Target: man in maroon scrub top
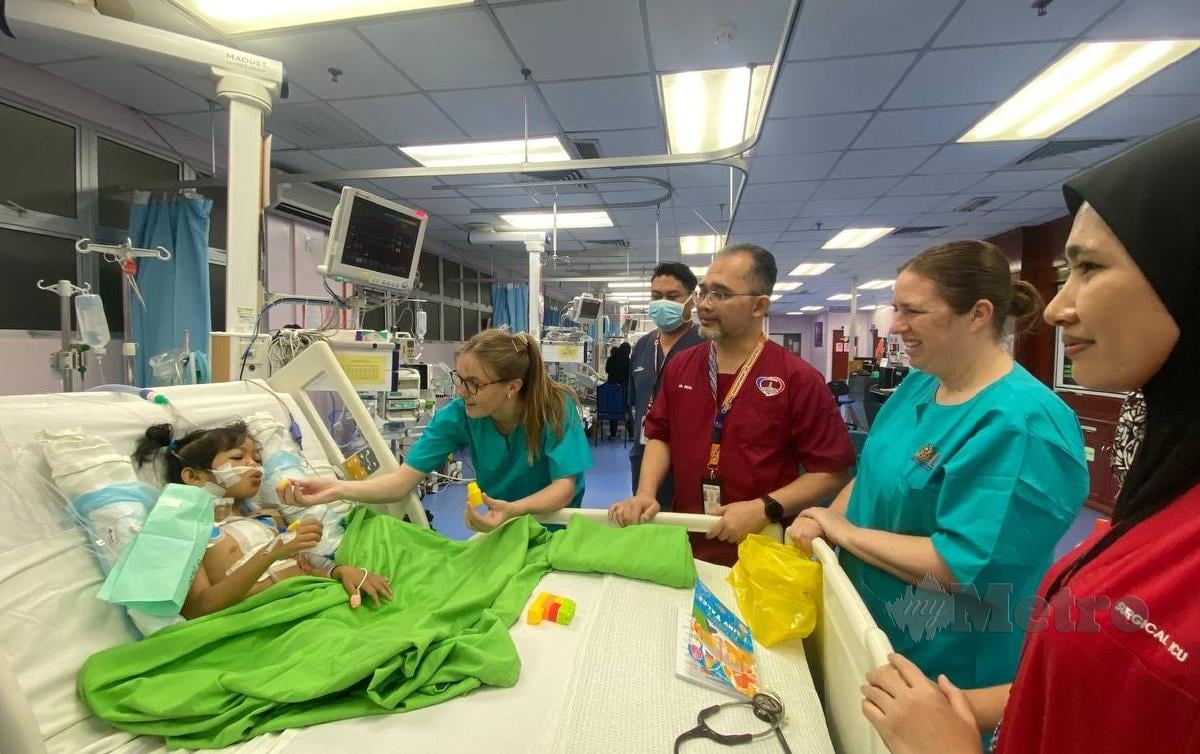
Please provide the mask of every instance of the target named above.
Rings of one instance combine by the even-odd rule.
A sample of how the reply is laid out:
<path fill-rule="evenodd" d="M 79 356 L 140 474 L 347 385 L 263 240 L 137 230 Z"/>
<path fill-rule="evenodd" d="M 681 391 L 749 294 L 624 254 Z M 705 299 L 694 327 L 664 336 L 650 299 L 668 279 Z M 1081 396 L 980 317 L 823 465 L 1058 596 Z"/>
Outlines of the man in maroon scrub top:
<path fill-rule="evenodd" d="M 722 517 L 706 534 L 691 534 L 695 557 L 727 566 L 737 560 L 736 544 L 771 523 L 782 522 L 804 508 L 831 497 L 847 483 L 855 455 L 843 420 L 821 375 L 807 363 L 766 338 L 763 328 L 778 270 L 772 254 L 760 246 L 741 244 L 724 248 L 713 260 L 695 298 L 704 343 L 678 355 L 667 367 L 645 422 L 646 444 L 637 494 L 610 507 L 610 518 L 621 526 L 648 521 L 660 510 L 654 494 L 670 469 L 675 486 L 675 512 L 714 514 Z"/>

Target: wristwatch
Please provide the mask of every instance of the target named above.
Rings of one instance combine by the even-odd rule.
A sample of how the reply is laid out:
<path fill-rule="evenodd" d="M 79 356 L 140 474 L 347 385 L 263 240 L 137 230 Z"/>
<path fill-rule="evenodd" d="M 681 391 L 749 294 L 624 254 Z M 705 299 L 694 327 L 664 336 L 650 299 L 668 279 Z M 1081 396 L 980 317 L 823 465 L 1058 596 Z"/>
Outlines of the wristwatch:
<path fill-rule="evenodd" d="M 767 519 L 772 523 L 779 523 L 783 518 L 785 514 L 783 506 L 775 499 L 769 495 L 763 495 L 761 498 L 764 504 L 764 512 Z"/>

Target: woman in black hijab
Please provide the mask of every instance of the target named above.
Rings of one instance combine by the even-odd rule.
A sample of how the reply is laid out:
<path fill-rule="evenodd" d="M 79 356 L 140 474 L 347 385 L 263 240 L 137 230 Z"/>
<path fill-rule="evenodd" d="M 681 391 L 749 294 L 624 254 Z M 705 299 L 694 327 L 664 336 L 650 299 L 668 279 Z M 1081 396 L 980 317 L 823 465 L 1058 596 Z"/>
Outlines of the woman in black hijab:
<path fill-rule="evenodd" d="M 1062 328 L 1074 378 L 1085 387 L 1115 391 L 1142 390 L 1145 407 L 1145 432 L 1120 490 L 1109 529 L 1097 532 L 1049 571 L 1041 591 L 1043 600 L 1032 606 L 1029 632 L 1013 685 L 962 692 L 943 678 L 932 682 L 900 655 L 868 676 L 862 709 L 895 754 L 979 752 L 978 731 L 990 731 L 1003 715 L 995 750 L 1002 754 L 1066 752 L 1200 752 L 1200 547 L 1200 286 L 1200 119 L 1160 135 L 1068 182 L 1063 191 L 1074 220 L 1066 251 L 1070 274 L 1066 285 L 1045 311 L 1046 321 Z"/>

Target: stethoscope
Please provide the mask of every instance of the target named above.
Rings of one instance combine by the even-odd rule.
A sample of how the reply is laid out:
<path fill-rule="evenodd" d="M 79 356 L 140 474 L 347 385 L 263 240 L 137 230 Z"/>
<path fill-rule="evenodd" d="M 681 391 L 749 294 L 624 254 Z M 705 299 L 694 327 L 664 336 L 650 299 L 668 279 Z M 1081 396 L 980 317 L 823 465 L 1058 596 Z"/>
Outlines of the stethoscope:
<path fill-rule="evenodd" d="M 793 754 L 780 730 L 784 715 L 784 708 L 779 697 L 772 692 L 759 692 L 747 701 L 730 702 L 711 706 L 703 709 L 699 712 L 697 726 L 679 735 L 675 741 L 674 752 L 678 754 L 683 743 L 689 739 L 705 738 L 727 746 L 733 746 L 745 744 L 774 735 L 778 740 L 785 754 Z M 723 734 L 715 731 L 707 724 L 707 720 L 726 708 L 750 706 L 755 717 L 767 724 L 766 730 L 755 733 L 733 734 Z"/>

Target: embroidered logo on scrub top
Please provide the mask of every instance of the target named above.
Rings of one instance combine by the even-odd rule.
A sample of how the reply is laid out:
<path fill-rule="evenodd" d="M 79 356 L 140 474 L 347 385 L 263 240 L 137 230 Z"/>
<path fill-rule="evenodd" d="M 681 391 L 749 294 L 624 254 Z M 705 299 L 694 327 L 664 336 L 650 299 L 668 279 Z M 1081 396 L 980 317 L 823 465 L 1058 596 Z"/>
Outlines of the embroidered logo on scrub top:
<path fill-rule="evenodd" d="M 939 458 L 939 454 L 935 447 L 931 444 L 925 444 L 916 454 L 913 458 L 918 464 L 931 471 L 936 465 Z"/>
<path fill-rule="evenodd" d="M 767 397 L 772 397 L 783 392 L 785 388 L 785 383 L 781 378 L 773 376 L 759 376 L 756 381 L 757 387 L 762 394 Z"/>

